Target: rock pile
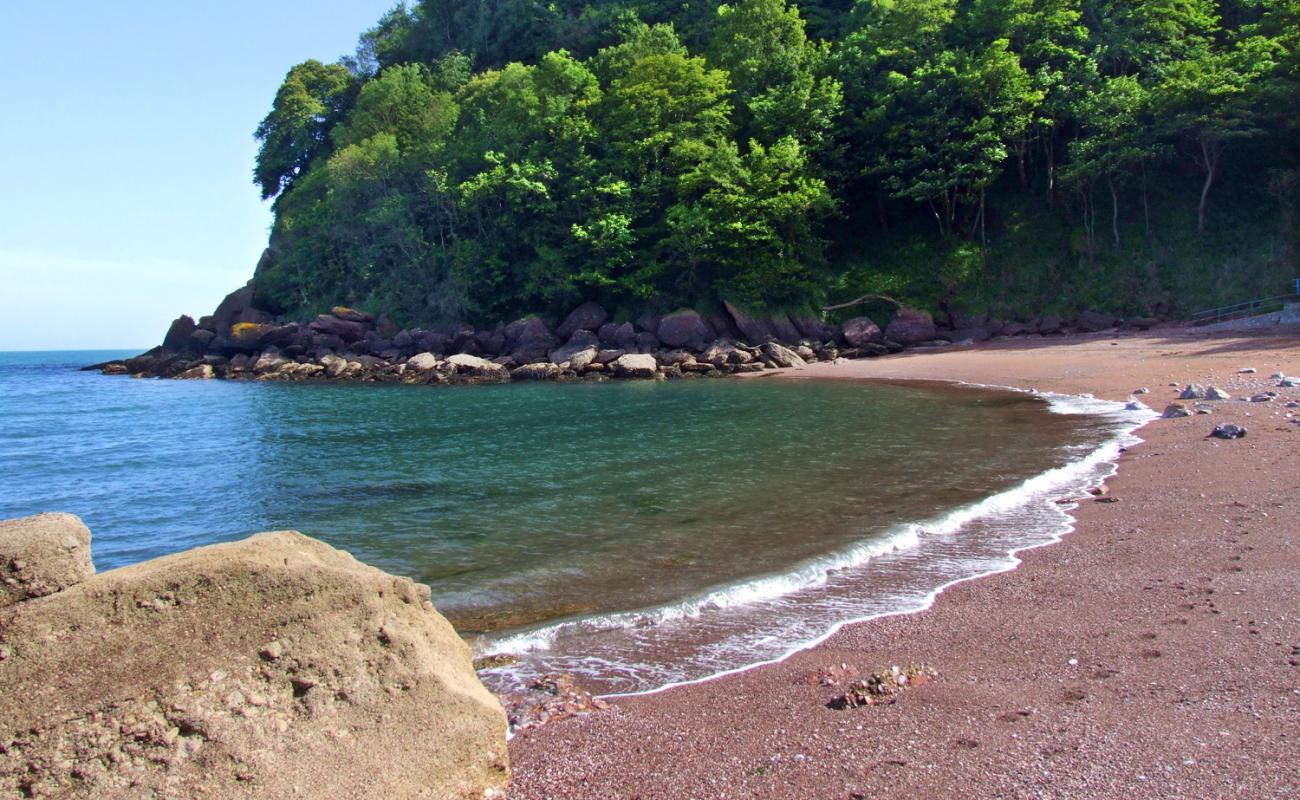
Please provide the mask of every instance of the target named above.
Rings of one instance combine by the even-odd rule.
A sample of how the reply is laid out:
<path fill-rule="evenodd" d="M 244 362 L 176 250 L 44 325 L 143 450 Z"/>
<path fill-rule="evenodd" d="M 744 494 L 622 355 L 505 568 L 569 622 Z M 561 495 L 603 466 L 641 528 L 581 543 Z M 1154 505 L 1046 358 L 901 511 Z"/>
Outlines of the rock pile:
<path fill-rule="evenodd" d="M 703 377 L 797 367 L 816 361 L 879 356 L 901 351 L 905 346 L 930 346 L 1064 332 L 1060 318 L 1011 322 L 957 316 L 942 326 L 926 312 L 904 306 L 898 307 L 884 329 L 864 315 L 835 326 L 808 315 L 776 313 L 752 314 L 728 302 L 725 314 L 707 315 L 685 308 L 663 316 L 647 314 L 634 321 L 613 322 L 604 308 L 591 302 L 581 304 L 554 328 L 536 315 L 483 330 L 459 323 L 432 330 L 403 330 L 388 321 L 351 308 L 338 307 L 307 322 L 285 321 L 253 307 L 252 284 L 228 296 L 213 314 L 196 321 L 184 316 L 174 321 L 161 346 L 133 358 L 90 366 L 107 374 L 186 379 L 234 379 L 288 381 L 347 381 L 439 384 L 623 378 L 660 379 Z M 1080 329 L 1094 329 L 1101 315 L 1080 315 Z"/>
<path fill-rule="evenodd" d="M 74 516 L 48 515 L 0 525 L 4 555 L 37 553 L 21 570 L 57 577 L 41 585 L 52 592 L 0 608 L 0 797 L 234 797 L 481 798 L 502 790 L 508 781 L 505 716 L 499 702 L 477 681 L 467 646 L 430 604 L 428 588 L 384 573 L 318 541 L 290 532 L 261 534 L 240 542 L 207 547 L 96 575 L 88 571 L 88 533 Z"/>

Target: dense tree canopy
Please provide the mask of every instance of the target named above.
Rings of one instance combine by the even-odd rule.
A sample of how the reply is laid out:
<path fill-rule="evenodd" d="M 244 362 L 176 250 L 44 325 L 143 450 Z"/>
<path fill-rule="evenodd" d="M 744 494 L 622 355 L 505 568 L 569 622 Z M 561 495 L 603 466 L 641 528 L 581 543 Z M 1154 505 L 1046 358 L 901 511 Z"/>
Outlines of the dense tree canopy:
<path fill-rule="evenodd" d="M 662 0 L 418 0 L 397 6 L 361 37 L 356 55 L 330 65 L 310 60 L 291 69 L 259 128 L 255 182 L 276 207 L 270 259 L 258 278 L 259 301 L 278 311 L 300 315 L 337 302 L 365 306 L 408 323 L 500 319 L 596 299 L 627 315 L 645 307 L 711 306 L 725 299 L 753 306 L 810 307 L 840 290 L 888 288 L 929 303 L 1059 303 L 1061 281 L 1071 274 L 1138 281 L 1142 289 L 1114 302 L 1173 302 L 1228 293 L 1236 265 L 1163 276 L 1159 271 L 1198 245 L 1198 264 L 1210 264 L 1208 240 L 1226 248 L 1233 218 L 1215 194 L 1229 191 L 1236 205 L 1283 212 L 1250 272 L 1261 280 L 1291 270 L 1300 114 L 1300 5 L 1294 0 L 918 0 L 741 0 L 687 4 Z M 1097 236 L 1098 193 L 1109 219 Z"/>

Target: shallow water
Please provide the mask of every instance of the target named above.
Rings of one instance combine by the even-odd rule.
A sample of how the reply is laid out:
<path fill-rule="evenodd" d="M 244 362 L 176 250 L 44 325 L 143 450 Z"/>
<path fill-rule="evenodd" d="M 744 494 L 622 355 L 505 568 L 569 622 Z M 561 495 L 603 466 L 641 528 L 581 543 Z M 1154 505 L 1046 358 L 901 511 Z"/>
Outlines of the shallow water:
<path fill-rule="evenodd" d="M 777 655 L 842 621 L 922 600 L 942 582 L 997 562 L 1030 538 L 1058 533 L 1063 515 L 1022 488 L 1027 479 L 1096 453 L 1131 422 L 1108 406 L 1054 409 L 1034 396 L 977 390 L 837 382 L 738 380 L 470 387 L 353 386 L 136 380 L 76 372 L 75 367 L 113 354 L 0 354 L 0 443 L 13 470 L 0 486 L 0 518 L 58 509 L 81 515 L 93 531 L 95 564 L 102 570 L 263 530 L 295 528 L 351 552 L 362 560 L 431 585 L 435 603 L 483 651 L 523 653 L 522 663 L 487 675 L 500 688 L 555 667 L 579 673 L 605 691 L 642 691 Z M 1000 492 L 1011 507 L 967 513 L 973 505 Z M 1066 483 L 1087 477 L 1078 469 L 1061 478 Z"/>

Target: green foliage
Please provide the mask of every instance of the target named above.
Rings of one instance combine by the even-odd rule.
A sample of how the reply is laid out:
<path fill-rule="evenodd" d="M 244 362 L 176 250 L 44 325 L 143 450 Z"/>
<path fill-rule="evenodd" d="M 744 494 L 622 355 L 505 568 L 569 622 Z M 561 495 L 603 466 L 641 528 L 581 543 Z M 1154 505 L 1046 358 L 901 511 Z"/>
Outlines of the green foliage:
<path fill-rule="evenodd" d="M 751 307 L 803 307 L 877 290 L 932 308 L 979 307 L 1006 314 L 1093 305 L 1133 311 L 1239 298 L 1293 271 L 1300 168 L 1300 3 L 1295 0 L 814 0 L 738 0 L 684 4 L 675 0 L 420 0 L 395 7 L 361 37 L 356 55 L 330 66 L 312 60 L 291 69 L 256 134 L 260 144 L 254 177 L 265 198 L 276 198 L 271 260 L 256 281 L 260 304 L 297 316 L 338 303 L 361 306 L 412 324 L 467 320 L 487 323 L 525 313 L 562 313 L 579 300 L 594 299 L 616 309 L 710 307 L 727 298 Z"/>

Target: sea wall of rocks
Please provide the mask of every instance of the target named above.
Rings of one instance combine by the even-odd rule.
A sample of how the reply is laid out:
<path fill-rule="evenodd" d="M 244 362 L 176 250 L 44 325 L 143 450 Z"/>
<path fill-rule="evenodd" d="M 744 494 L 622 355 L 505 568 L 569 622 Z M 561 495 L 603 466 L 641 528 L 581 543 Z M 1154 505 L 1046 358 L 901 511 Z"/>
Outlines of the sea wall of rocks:
<path fill-rule="evenodd" d="M 349 555 L 295 532 L 266 533 L 93 575 L 87 529 L 72 515 L 43 515 L 0 524 L 0 557 L 27 561 L 16 573 L 58 576 L 0 608 L 0 797 L 170 798 L 329 797 L 368 798 L 476 798 L 500 796 L 509 781 L 505 712 L 475 675 L 468 647 L 431 605 L 428 588 L 360 563 Z"/>
<path fill-rule="evenodd" d="M 107 374 L 186 379 L 244 379 L 294 381 L 357 381 L 435 384 L 554 380 L 663 379 L 706 377 L 797 367 L 814 361 L 881 356 L 911 347 L 935 347 L 1005 338 L 1099 331 L 1122 325 L 1144 329 L 1157 324 L 1152 319 L 1121 319 L 1088 311 L 1069 321 L 1053 316 L 1021 322 L 958 315 L 939 324 L 927 312 L 900 306 L 883 327 L 864 315 L 834 325 L 809 315 L 752 314 L 728 302 L 724 313 L 705 315 L 689 309 L 617 323 L 596 303 L 583 303 L 556 325 L 534 316 L 480 330 L 467 325 L 405 330 L 362 311 L 339 306 L 309 322 L 284 321 L 251 307 L 252 291 L 246 287 L 226 298 L 214 314 L 196 321 L 184 316 L 174 321 L 161 346 L 134 358 L 89 366 Z"/>

